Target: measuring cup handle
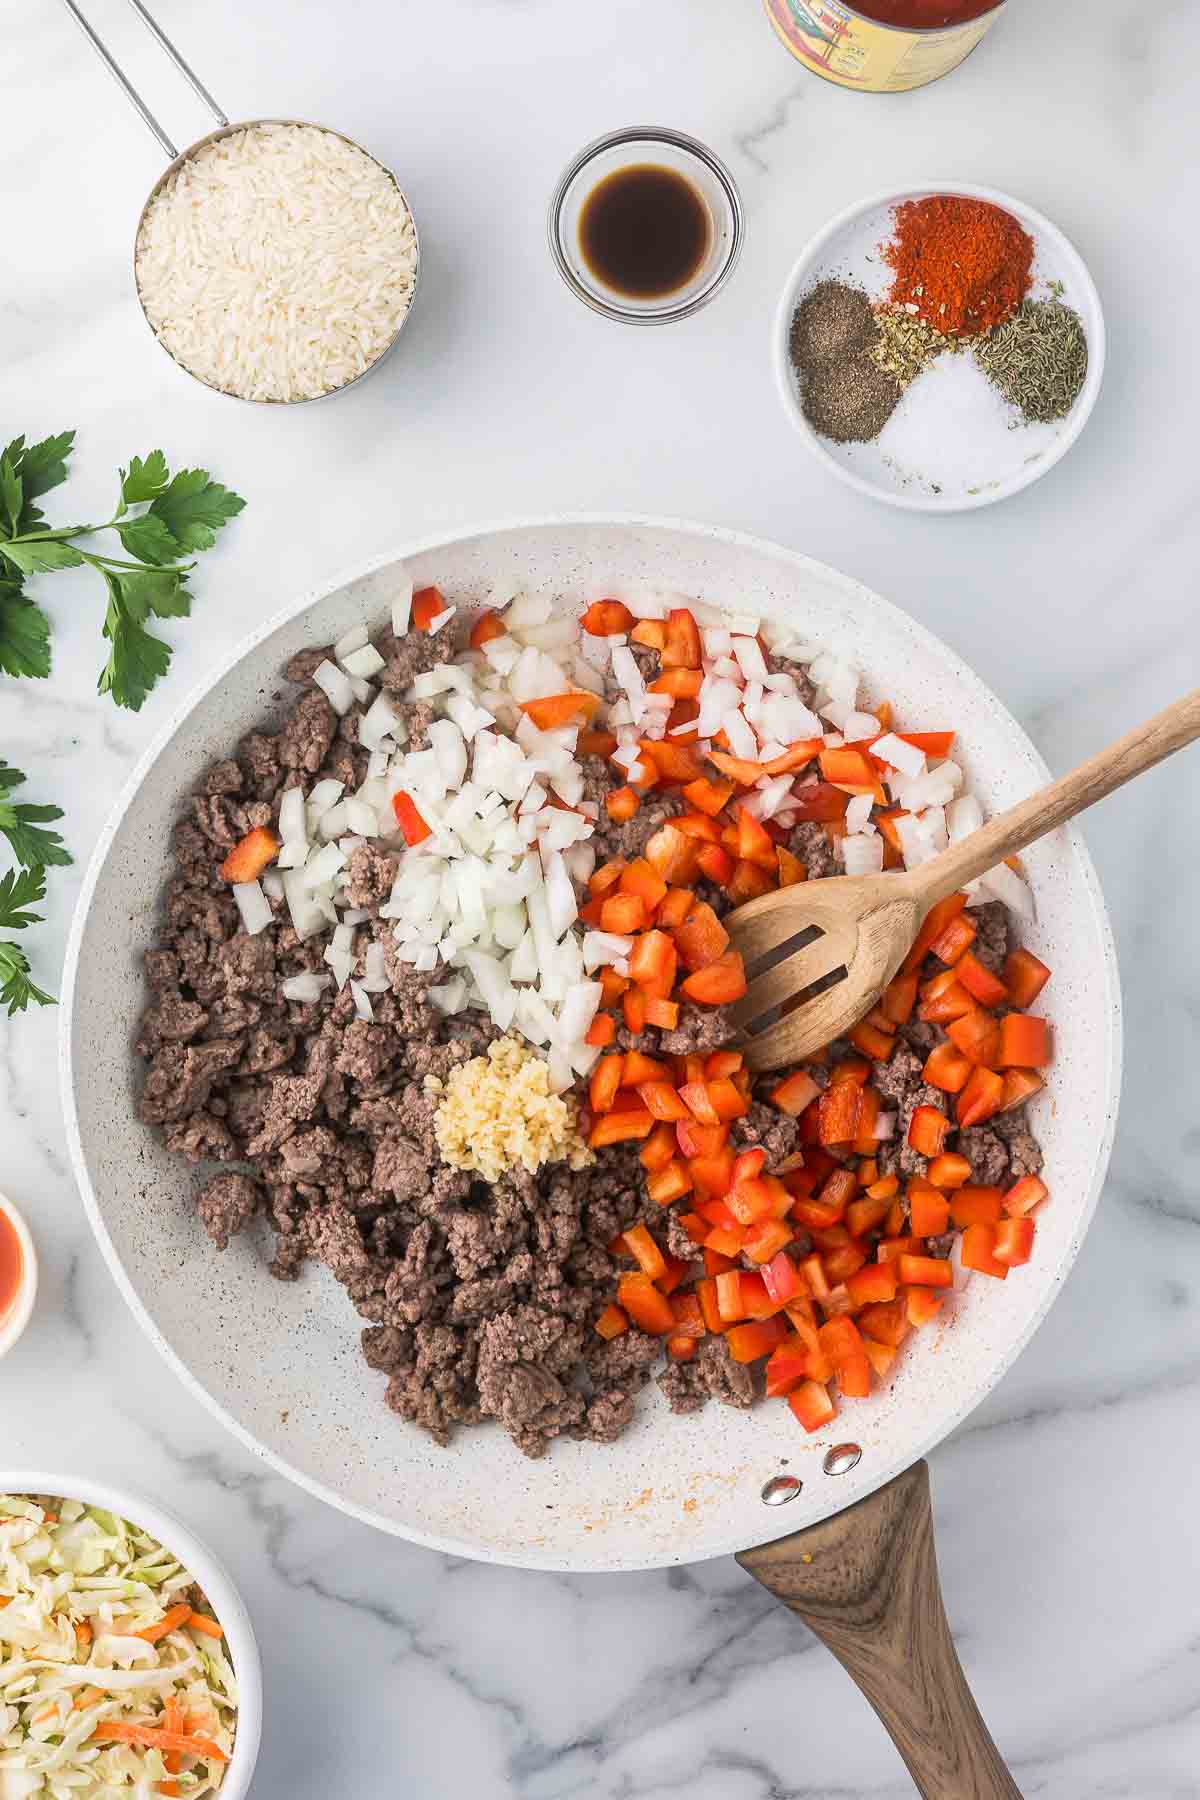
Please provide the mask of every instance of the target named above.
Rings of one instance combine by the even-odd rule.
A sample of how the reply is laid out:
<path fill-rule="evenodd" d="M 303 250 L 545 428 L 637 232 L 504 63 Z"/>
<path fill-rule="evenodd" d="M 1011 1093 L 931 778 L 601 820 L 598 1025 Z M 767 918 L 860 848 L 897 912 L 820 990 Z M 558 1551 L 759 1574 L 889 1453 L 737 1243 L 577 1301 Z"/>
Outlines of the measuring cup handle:
<path fill-rule="evenodd" d="M 75 0 L 62 0 L 90 43 L 165 152 L 169 160 L 175 161 L 179 151 L 84 15 Z M 132 6 L 167 55 L 184 76 L 193 90 L 222 126 L 228 125 L 229 120 L 197 75 L 140 0 L 129 0 Z"/>

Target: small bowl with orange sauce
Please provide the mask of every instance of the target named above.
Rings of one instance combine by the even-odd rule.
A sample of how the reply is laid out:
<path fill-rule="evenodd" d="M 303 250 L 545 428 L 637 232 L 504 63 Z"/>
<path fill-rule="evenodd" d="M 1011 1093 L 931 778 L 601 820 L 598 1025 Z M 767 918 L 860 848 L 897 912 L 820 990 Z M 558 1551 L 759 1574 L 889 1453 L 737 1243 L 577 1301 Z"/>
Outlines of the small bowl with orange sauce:
<path fill-rule="evenodd" d="M 0 1192 L 0 1358 L 14 1346 L 22 1334 L 32 1313 L 37 1290 L 38 1268 L 36 1252 L 32 1238 L 23 1218 L 11 1201 Z"/>

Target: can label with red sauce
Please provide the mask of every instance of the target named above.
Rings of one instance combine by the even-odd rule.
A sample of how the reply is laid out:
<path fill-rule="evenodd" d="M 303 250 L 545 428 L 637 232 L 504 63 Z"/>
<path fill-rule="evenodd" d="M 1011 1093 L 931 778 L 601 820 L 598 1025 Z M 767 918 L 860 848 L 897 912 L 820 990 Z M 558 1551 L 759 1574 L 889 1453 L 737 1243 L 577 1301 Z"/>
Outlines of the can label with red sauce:
<path fill-rule="evenodd" d="M 844 87 L 869 92 L 899 92 L 919 88 L 950 72 L 971 52 L 1005 9 L 1003 2 L 982 16 L 961 24 L 934 29 L 916 30 L 881 24 L 866 18 L 841 0 L 765 0 L 768 15 L 782 42 L 815 74 Z"/>

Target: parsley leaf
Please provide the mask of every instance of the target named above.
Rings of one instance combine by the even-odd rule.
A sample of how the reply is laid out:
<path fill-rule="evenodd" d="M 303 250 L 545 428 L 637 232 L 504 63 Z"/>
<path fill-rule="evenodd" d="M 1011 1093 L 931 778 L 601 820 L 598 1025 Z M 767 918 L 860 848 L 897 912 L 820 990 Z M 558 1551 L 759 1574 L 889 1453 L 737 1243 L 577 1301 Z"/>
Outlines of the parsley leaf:
<path fill-rule="evenodd" d="M 241 497 L 210 479 L 207 470 L 181 470 L 151 503 L 150 514 L 161 519 L 182 551 L 203 551 L 212 547 L 217 532 L 245 506 Z"/>
<path fill-rule="evenodd" d="M 128 471 L 121 469 L 121 498 L 127 505 L 154 499 L 167 483 L 169 470 L 162 450 L 154 450 L 144 461 L 135 455 L 131 460 Z"/>
<path fill-rule="evenodd" d="M 154 565 L 175 563 L 179 554 L 179 547 L 162 519 L 148 512 L 138 517 L 123 521 L 116 527 L 123 546 L 130 556 Z"/>
<path fill-rule="evenodd" d="M 14 467 L 9 455 L 6 451 L 0 458 L 0 531 L 6 538 L 15 535 L 18 529 L 23 506 L 23 486 L 21 478 Z"/>
<path fill-rule="evenodd" d="M 82 566 L 85 560 L 84 556 L 65 541 L 46 538 L 0 540 L 0 555 L 24 575 Z"/>
<path fill-rule="evenodd" d="M 54 865 L 67 866 L 73 861 L 59 834 L 41 827 L 62 818 L 62 809 L 53 806 L 16 803 L 7 798 L 0 797 L 0 836 L 6 837 L 18 862 L 27 869 Z M 23 784 L 25 777 L 21 772 L 0 761 L 0 796 L 11 794 L 13 789 Z"/>
<path fill-rule="evenodd" d="M 19 581 L 0 576 L 0 673 L 16 677 L 45 678 L 50 674 L 49 622 L 41 609 L 23 594 Z"/>
<path fill-rule="evenodd" d="M 66 460 L 74 446 L 75 430 L 69 430 L 21 449 L 19 468 L 27 500 L 38 497 L 64 482 L 67 478 Z M 15 441 L 23 445 L 23 438 Z"/>
<path fill-rule="evenodd" d="M 33 1003 L 39 1006 L 55 1005 L 55 998 L 33 983 L 28 957 L 14 942 L 0 941 L 0 1005 L 5 1005 L 10 1018 Z"/>
<path fill-rule="evenodd" d="M 42 921 L 41 916 L 27 911 L 27 907 L 41 902 L 45 897 L 45 877 L 42 868 L 9 870 L 0 880 L 0 930 L 20 930 Z"/>
<path fill-rule="evenodd" d="M 138 711 L 157 682 L 168 670 L 172 653 L 170 646 L 143 629 L 142 622 L 153 608 L 143 590 L 133 588 L 131 600 L 125 583 L 109 570 L 104 570 L 110 596 L 103 632 L 113 647 L 98 681 L 98 692 L 111 694 L 116 704 Z"/>

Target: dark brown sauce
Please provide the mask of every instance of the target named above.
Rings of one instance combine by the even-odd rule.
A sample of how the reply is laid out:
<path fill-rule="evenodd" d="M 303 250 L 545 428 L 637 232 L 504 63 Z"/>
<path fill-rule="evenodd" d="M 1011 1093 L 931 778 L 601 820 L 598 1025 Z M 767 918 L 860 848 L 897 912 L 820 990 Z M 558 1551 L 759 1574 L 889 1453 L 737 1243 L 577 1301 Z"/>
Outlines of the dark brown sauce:
<path fill-rule="evenodd" d="M 597 184 L 583 204 L 578 228 L 582 257 L 593 276 L 610 288 L 636 299 L 654 299 L 676 292 L 694 278 L 708 255 L 712 233 L 708 209 L 696 187 L 684 176 L 665 166 L 641 163 L 615 171 Z"/>
<path fill-rule="evenodd" d="M 0 1324 L 4 1320 L 17 1296 L 21 1284 L 23 1260 L 20 1242 L 15 1229 L 5 1212 L 0 1208 Z"/>

